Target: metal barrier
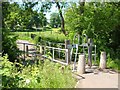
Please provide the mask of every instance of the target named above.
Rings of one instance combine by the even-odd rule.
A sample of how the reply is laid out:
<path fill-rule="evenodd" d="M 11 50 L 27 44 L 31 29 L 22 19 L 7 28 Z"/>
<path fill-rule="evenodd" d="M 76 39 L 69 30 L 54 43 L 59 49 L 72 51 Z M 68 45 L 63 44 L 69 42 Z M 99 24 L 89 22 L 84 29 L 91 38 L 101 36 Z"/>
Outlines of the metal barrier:
<path fill-rule="evenodd" d="M 60 63 L 64 65 L 68 65 L 69 61 L 68 63 L 68 49 L 64 49 L 53 47 L 42 45 L 37 45 L 28 43 L 18 42 L 17 41 L 17 45 L 20 45 L 19 47 L 20 50 L 23 51 L 23 58 L 25 61 L 26 56 L 30 56 L 31 53 L 32 57 L 35 56 L 35 57 L 40 56 L 47 58 L 55 62 L 56 62 Z M 65 59 L 60 59 L 61 55 L 61 51 L 63 53 L 64 52 L 65 53 L 64 58 Z M 34 51 L 34 53 L 29 52 L 33 50 L 30 50 L 29 46 L 33 46 L 33 48 L 32 48 Z M 48 52 L 49 52 L 53 55 L 50 57 L 50 56 L 49 54 L 48 56 Z M 58 55 L 60 57 L 57 58 L 54 56 Z M 40 52 L 38 54 L 35 52 Z M 21 45 L 19 44 L 23 44 Z"/>
<path fill-rule="evenodd" d="M 68 65 L 69 62 L 68 62 L 68 49 L 55 48 L 55 47 L 43 46 L 43 45 L 38 46 L 40 47 L 40 51 L 42 54 L 43 57 L 45 57 L 51 60 L 63 64 L 63 65 Z M 64 57 L 65 59 L 60 59 L 60 55 L 61 53 L 60 52 L 64 51 L 64 53 L 67 53 L 65 56 L 65 57 Z M 51 55 L 51 58 L 50 55 L 47 55 L 46 50 L 47 52 L 51 52 L 52 55 Z M 57 59 L 55 58 L 55 54 L 58 54 L 59 57 Z M 56 50 L 57 52 L 54 51 Z M 47 51 L 48 49 L 49 51 Z M 59 52 L 57 53 L 57 52 Z M 42 50 L 41 49 L 42 49 Z M 42 52 L 43 51 L 43 52 Z"/>

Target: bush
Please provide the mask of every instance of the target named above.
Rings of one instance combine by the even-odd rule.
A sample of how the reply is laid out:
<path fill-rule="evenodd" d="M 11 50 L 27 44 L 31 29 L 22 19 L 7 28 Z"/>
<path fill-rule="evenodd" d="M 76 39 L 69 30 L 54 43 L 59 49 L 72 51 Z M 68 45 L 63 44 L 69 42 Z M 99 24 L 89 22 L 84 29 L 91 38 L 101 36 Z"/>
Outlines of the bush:
<path fill-rule="evenodd" d="M 110 55 L 108 55 L 107 62 L 107 67 L 110 68 L 114 69 L 118 71 L 120 71 L 120 63 L 118 59 L 114 59 L 114 61 L 111 57 L 110 59 Z"/>
<path fill-rule="evenodd" d="M 3 32 L 2 37 L 2 47 L 3 51 L 2 56 L 5 54 L 8 54 L 8 57 L 10 61 L 14 62 L 15 58 L 16 60 L 19 55 L 20 54 L 16 44 L 17 36 L 13 35 L 14 36 L 10 36 L 10 33 L 8 29 L 2 29 Z"/>
<path fill-rule="evenodd" d="M 75 80 L 72 76 L 72 74 L 69 69 L 68 67 L 64 67 L 64 72 L 61 68 L 62 66 L 63 68 L 63 66 L 57 63 L 50 62 L 49 60 L 45 60 L 45 62 L 44 63 L 40 61 L 38 62 L 40 63 L 36 64 L 22 67 L 24 66 L 20 64 L 15 62 L 16 63 L 8 62 L 10 61 L 6 58 L 9 56 L 5 55 L 7 56 L 2 57 L 2 70 L 0 70 L 0 74 L 2 74 L 2 87 L 5 88 L 73 88 L 75 84 Z M 19 67 L 17 68 L 14 66 L 17 64 L 19 64 Z M 21 69 L 21 70 L 18 69 L 22 68 Z"/>
<path fill-rule="evenodd" d="M 34 39 L 35 43 L 36 44 L 40 43 L 41 39 L 41 37 L 40 36 L 36 36 Z"/>

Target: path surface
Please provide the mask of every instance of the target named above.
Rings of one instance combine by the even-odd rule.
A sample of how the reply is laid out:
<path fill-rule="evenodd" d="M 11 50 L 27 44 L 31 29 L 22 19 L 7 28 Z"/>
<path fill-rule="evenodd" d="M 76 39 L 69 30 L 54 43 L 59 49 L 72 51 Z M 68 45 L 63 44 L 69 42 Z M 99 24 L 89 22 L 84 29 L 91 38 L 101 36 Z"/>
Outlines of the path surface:
<path fill-rule="evenodd" d="M 86 73 L 80 76 L 85 77 L 80 79 L 79 80 L 76 85 L 75 88 L 118 88 L 118 73 L 110 70 L 107 70 L 103 72 L 104 71 L 100 71 L 96 69 L 98 71 L 93 70 L 93 72 L 91 73 Z"/>

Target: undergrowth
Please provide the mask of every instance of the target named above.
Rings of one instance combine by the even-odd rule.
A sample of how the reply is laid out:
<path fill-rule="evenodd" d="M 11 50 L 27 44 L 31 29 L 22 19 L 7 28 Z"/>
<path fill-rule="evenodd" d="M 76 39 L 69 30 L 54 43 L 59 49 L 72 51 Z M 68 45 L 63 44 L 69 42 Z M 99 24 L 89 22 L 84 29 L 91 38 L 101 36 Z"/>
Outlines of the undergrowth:
<path fill-rule="evenodd" d="M 61 64 L 50 62 L 52 61 L 46 60 L 45 59 L 44 63 L 40 61 L 36 64 L 25 66 L 22 65 L 22 64 L 15 62 L 16 63 L 8 62 L 10 61 L 6 58 L 8 57 L 7 55 L 2 57 L 1 56 L 2 64 L 2 69 L 0 70 L 0 74 L 2 74 L 2 88 L 72 88 L 74 87 L 76 82 L 74 78 L 73 79 L 72 74 L 70 68 L 68 66 L 64 66 L 64 69 L 63 66 Z"/>

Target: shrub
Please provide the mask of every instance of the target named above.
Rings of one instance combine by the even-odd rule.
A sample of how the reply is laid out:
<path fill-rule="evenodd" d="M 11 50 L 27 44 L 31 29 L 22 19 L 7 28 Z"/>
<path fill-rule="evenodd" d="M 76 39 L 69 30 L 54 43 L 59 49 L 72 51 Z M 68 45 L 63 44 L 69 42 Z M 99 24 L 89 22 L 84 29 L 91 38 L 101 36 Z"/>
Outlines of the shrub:
<path fill-rule="evenodd" d="M 2 37 L 2 47 L 3 51 L 2 55 L 7 54 L 8 54 L 8 57 L 10 61 L 14 62 L 15 58 L 16 60 L 18 55 L 19 57 L 19 53 L 20 54 L 16 44 L 17 36 L 14 35 L 12 36 L 11 37 L 8 29 L 2 29 L 3 32 Z"/>
<path fill-rule="evenodd" d="M 2 70 L 0 70 L 0 74 L 2 74 L 2 87 L 5 88 L 70 88 L 74 87 L 75 83 L 75 79 L 72 77 L 72 73 L 71 72 L 67 66 L 65 67 L 64 68 L 64 73 L 60 67 L 62 67 L 63 66 L 57 63 L 54 63 L 48 60 L 44 60 L 46 61 L 44 63 L 40 61 L 39 62 L 38 64 L 30 65 L 22 67 L 24 66 L 20 64 L 15 62 L 16 63 L 8 62 L 10 61 L 6 58 L 9 56 L 5 55 L 7 56 L 2 57 Z M 17 68 L 14 66 L 17 64 L 19 64 L 19 67 Z M 21 68 L 21 70 L 18 69 Z"/>
<path fill-rule="evenodd" d="M 120 71 L 120 63 L 118 59 L 114 59 L 114 61 L 111 57 L 110 59 L 110 55 L 108 55 L 107 62 L 107 67 L 110 68 L 114 69 L 118 71 Z"/>

